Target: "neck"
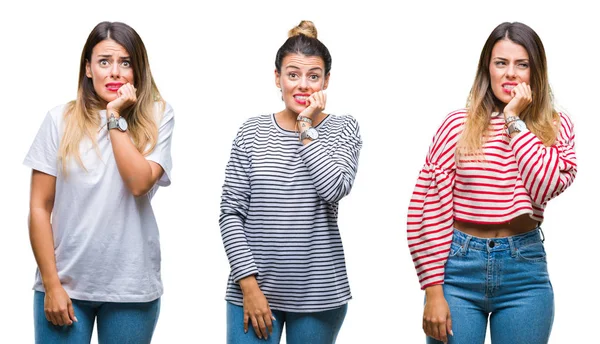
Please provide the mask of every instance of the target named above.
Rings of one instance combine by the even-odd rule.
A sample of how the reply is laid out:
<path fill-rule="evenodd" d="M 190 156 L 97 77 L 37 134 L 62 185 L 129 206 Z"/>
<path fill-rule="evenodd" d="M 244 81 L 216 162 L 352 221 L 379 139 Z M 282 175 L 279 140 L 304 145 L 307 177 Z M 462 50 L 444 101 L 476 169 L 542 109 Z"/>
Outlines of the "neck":
<path fill-rule="evenodd" d="M 277 113 L 275 117 L 276 117 L 277 122 L 280 127 L 286 130 L 293 131 L 297 130 L 296 125 L 296 121 L 298 114 L 295 113 L 286 108 L 286 109 L 283 110 Z"/>

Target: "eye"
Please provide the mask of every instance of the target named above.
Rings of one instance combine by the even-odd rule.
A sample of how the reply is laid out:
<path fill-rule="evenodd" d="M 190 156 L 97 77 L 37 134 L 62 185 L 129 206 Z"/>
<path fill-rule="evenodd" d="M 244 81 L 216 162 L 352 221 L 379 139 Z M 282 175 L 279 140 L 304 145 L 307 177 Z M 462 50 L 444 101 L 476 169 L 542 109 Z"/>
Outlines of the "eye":
<path fill-rule="evenodd" d="M 497 66 L 504 66 L 507 64 L 503 61 L 496 61 L 495 64 Z"/>
<path fill-rule="evenodd" d="M 298 74 L 294 72 L 290 72 L 289 74 L 288 72 L 288 76 L 290 79 L 294 79 L 298 77 Z"/>
<path fill-rule="evenodd" d="M 108 66 L 109 64 L 108 60 L 106 59 L 101 59 L 99 62 L 100 66 Z"/>
<path fill-rule="evenodd" d="M 127 68 L 131 67 L 131 62 L 129 60 L 125 60 L 122 62 L 122 66 Z"/>
<path fill-rule="evenodd" d="M 309 78 L 314 81 L 319 79 L 319 75 L 313 74 L 314 75 L 310 75 Z"/>
<path fill-rule="evenodd" d="M 525 68 L 523 69 L 529 68 L 529 64 L 527 63 L 520 63 L 517 65 L 521 68 Z"/>

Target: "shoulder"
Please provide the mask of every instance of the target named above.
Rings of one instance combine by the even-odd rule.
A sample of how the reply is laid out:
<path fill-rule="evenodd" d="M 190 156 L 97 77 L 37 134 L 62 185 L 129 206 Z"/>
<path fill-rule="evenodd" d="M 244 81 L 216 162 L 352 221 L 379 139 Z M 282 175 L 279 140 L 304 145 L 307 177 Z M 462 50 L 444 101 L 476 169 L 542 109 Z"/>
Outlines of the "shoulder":
<path fill-rule="evenodd" d="M 161 123 L 167 122 L 173 119 L 174 119 L 174 110 L 171 104 L 170 104 L 165 101 L 160 100 L 154 102 L 154 111 L 155 117 L 157 122 Z"/>
<path fill-rule="evenodd" d="M 273 114 L 264 114 L 260 115 L 254 116 L 245 120 L 239 128 L 235 139 L 235 143 L 240 144 L 244 141 L 253 136 L 259 128 L 265 128 L 269 126 L 272 120 Z"/>
<path fill-rule="evenodd" d="M 568 114 L 564 111 L 557 111 L 560 121 L 560 126 L 561 126 L 560 130 L 563 131 L 568 132 L 572 132 L 574 127 L 574 123 L 570 115 Z"/>
<path fill-rule="evenodd" d="M 329 114 L 326 120 L 326 126 L 332 128 L 338 128 L 342 130 L 350 130 L 355 132 L 359 131 L 359 125 L 357 120 L 353 116 L 349 114 L 337 115 L 333 114 Z"/>
<path fill-rule="evenodd" d="M 451 112 L 446 115 L 443 120 L 438 130 L 438 132 L 461 126 L 463 125 L 466 119 L 468 114 L 467 109 L 459 109 Z"/>
<path fill-rule="evenodd" d="M 441 148 L 453 148 L 464 128 L 464 124 L 467 117 L 467 109 L 458 109 L 447 114 L 444 118 L 441 124 L 435 133 L 432 140 L 430 150 L 435 151 Z"/>
<path fill-rule="evenodd" d="M 47 114 L 45 118 L 44 122 L 50 123 L 58 128 L 64 122 L 64 118 L 69 107 L 70 103 L 65 103 L 56 106 L 50 109 Z"/>
<path fill-rule="evenodd" d="M 558 124 L 558 135 L 557 139 L 560 141 L 573 141 L 575 136 L 574 122 L 572 120 L 571 116 L 564 111 L 560 111 L 556 110 L 559 117 L 560 122 L 556 124 Z"/>

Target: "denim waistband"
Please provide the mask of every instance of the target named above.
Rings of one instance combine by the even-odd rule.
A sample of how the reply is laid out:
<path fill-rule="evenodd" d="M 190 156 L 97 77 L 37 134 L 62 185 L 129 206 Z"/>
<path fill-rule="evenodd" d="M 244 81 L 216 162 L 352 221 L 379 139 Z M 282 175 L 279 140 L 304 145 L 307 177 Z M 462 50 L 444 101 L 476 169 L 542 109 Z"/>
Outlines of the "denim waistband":
<path fill-rule="evenodd" d="M 497 251 L 514 249 L 534 243 L 543 242 L 543 235 L 539 226 L 537 228 L 522 234 L 507 237 L 493 238 L 482 238 L 469 235 L 455 228 L 453 234 L 453 242 L 464 248 L 486 251 Z"/>

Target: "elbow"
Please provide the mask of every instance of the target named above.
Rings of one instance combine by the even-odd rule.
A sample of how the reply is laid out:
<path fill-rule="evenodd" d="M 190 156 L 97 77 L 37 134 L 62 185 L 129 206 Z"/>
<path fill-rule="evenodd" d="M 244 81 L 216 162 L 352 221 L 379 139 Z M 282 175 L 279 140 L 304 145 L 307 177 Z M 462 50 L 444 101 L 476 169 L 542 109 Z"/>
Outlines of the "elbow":
<path fill-rule="evenodd" d="M 146 195 L 152 188 L 152 186 L 132 186 L 128 187 L 129 190 L 134 197 L 141 197 Z"/>

